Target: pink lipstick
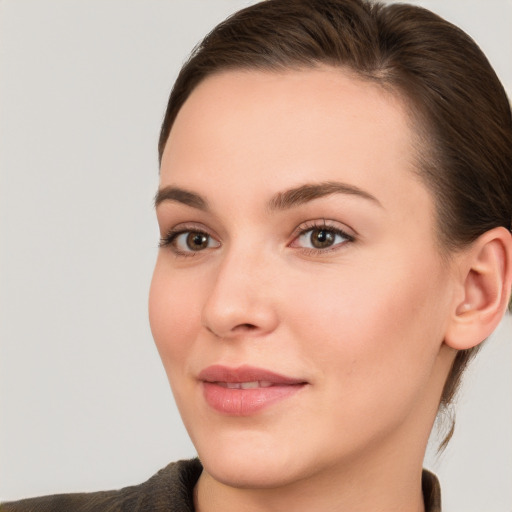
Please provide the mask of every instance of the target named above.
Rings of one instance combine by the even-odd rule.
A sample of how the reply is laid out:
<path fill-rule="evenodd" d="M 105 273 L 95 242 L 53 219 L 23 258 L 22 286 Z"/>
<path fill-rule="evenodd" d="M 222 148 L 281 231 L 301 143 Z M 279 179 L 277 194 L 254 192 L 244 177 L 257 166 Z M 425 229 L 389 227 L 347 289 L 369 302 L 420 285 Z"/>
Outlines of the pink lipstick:
<path fill-rule="evenodd" d="M 307 382 L 277 374 L 266 370 L 245 365 L 237 368 L 231 368 L 219 365 L 213 365 L 202 370 L 198 377 L 203 386 L 203 394 L 208 405 L 217 411 L 228 415 L 245 416 L 253 414 L 277 402 L 285 399 L 293 395 L 305 386 Z"/>

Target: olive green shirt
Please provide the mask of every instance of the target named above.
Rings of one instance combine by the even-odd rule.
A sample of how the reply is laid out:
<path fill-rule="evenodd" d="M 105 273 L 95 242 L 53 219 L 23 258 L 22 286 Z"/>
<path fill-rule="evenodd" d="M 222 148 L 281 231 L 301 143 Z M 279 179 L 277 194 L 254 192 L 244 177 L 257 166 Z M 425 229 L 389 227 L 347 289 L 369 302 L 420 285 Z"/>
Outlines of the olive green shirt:
<path fill-rule="evenodd" d="M 148 480 L 142 484 L 123 488 L 119 490 L 84 493 L 61 494 L 27 499 L 0 504 L 0 512 L 194 512 L 193 497 L 193 489 L 202 471 L 202 467 L 198 459 L 193 459 L 171 463 Z M 441 512 L 440 488 L 437 477 L 424 469 L 422 480 L 423 492 L 426 512 Z"/>

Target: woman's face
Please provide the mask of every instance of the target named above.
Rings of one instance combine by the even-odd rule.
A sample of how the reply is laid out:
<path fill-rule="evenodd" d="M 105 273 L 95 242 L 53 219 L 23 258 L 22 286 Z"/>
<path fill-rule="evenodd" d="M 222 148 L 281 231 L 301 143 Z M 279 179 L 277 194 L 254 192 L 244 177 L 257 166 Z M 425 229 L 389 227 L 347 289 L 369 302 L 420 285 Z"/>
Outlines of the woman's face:
<path fill-rule="evenodd" d="M 362 81 L 339 69 L 323 69 L 269 73 L 253 71 L 227 72 L 208 78 L 195 89 L 175 120 L 163 157 L 157 211 L 162 240 L 150 293 L 150 320 L 153 334 L 183 419 L 207 472 L 220 482 L 242 486 L 275 486 L 370 461 L 400 459 L 402 451 L 421 457 L 451 360 L 443 343 L 449 306 L 453 299 L 453 273 L 436 246 L 433 198 L 414 172 L 413 135 L 401 102 L 377 86 Z"/>

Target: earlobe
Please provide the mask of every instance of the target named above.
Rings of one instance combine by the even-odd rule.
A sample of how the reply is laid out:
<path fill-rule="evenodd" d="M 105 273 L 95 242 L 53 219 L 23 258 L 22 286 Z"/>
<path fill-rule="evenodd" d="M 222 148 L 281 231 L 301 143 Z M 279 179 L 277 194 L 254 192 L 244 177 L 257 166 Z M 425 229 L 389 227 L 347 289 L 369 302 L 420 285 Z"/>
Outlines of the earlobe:
<path fill-rule="evenodd" d="M 459 350 L 470 349 L 485 340 L 493 331 L 500 321 L 508 305 L 512 280 L 512 235 L 508 230 L 502 227 L 498 227 L 484 233 L 466 250 L 460 255 L 459 266 L 461 273 L 461 292 L 455 302 L 445 337 L 445 343 L 452 348 Z"/>

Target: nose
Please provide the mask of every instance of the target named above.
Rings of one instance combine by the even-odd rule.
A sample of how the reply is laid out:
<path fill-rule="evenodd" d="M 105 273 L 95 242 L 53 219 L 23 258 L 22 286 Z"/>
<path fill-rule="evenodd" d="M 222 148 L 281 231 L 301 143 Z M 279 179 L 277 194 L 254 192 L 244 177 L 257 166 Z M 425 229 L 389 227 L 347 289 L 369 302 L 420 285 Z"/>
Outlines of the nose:
<path fill-rule="evenodd" d="M 278 316 L 273 297 L 273 291 L 272 266 L 262 258 L 255 254 L 250 255 L 245 251 L 232 250 L 218 265 L 209 294 L 204 304 L 202 312 L 202 322 L 204 327 L 218 338 L 228 339 L 263 336 L 270 333 L 278 326 Z"/>

